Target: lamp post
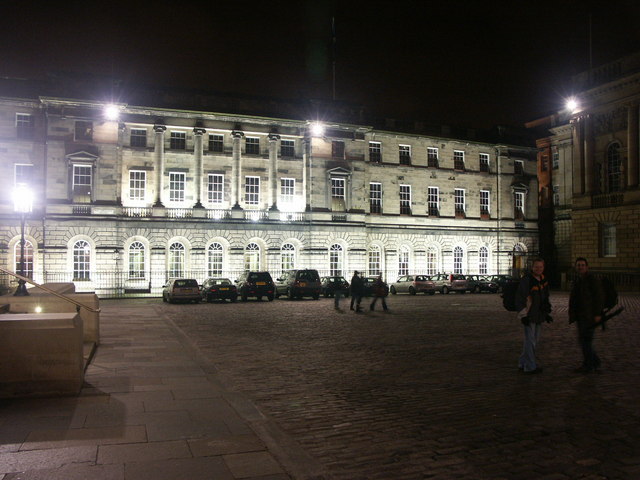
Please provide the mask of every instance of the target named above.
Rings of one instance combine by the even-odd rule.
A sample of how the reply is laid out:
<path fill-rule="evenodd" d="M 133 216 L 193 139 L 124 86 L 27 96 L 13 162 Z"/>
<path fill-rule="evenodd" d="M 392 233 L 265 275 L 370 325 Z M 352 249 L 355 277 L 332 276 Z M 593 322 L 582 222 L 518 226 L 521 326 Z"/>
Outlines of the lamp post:
<path fill-rule="evenodd" d="M 21 226 L 20 253 L 20 274 L 23 278 L 25 275 L 25 224 L 26 216 L 32 211 L 32 195 L 30 190 L 25 186 L 18 186 L 14 192 L 14 211 L 20 214 Z M 19 279 L 17 288 L 13 296 L 28 296 L 29 294 L 26 287 L 26 283 L 23 279 Z"/>

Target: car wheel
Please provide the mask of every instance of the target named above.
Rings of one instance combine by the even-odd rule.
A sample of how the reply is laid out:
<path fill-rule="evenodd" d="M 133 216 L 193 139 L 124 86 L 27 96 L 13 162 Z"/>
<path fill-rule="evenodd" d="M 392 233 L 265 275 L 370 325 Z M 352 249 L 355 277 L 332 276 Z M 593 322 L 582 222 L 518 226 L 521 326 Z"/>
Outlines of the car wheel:
<path fill-rule="evenodd" d="M 247 300 L 247 295 L 243 293 L 241 297 L 241 300 L 244 302 L 248 301 Z"/>
<path fill-rule="evenodd" d="M 394 286 L 391 286 L 390 288 L 390 292 L 392 295 L 396 295 L 397 293 L 397 292 Z"/>
<path fill-rule="evenodd" d="M 466 292 L 466 290 L 460 290 L 459 293 L 461 294 L 465 294 Z"/>
<path fill-rule="evenodd" d="M 474 293 L 481 293 L 481 291 L 480 286 L 476 286 L 474 289 Z"/>
<path fill-rule="evenodd" d="M 274 299 L 274 295 L 268 295 L 267 298 L 269 302 L 272 302 Z"/>
<path fill-rule="evenodd" d="M 325 291 L 323 294 L 324 299 L 325 298 L 328 298 L 329 296 L 329 294 Z"/>
<path fill-rule="evenodd" d="M 194 303 L 199 304 L 201 302 L 201 298 L 197 298 L 199 299 L 195 299 L 194 302 Z"/>
<path fill-rule="evenodd" d="M 409 294 L 412 295 L 416 295 L 416 290 L 412 287 L 410 287 L 409 290 Z"/>
<path fill-rule="evenodd" d="M 163 294 L 162 298 L 163 302 L 167 303 L 165 302 L 167 302 L 166 294 Z"/>
<path fill-rule="evenodd" d="M 447 286 L 444 286 L 442 289 L 442 294 L 448 294 L 449 292 L 449 290 Z"/>
<path fill-rule="evenodd" d="M 230 299 L 230 300 L 232 303 L 236 303 L 237 301 L 237 296 L 232 296 Z"/>
<path fill-rule="evenodd" d="M 320 299 L 319 298 L 319 296 L 320 295 L 317 294 L 313 295 L 313 299 L 316 300 Z"/>
<path fill-rule="evenodd" d="M 435 295 L 435 290 L 427 292 L 430 294 L 428 295 Z"/>
<path fill-rule="evenodd" d="M 287 290 L 287 296 L 289 300 L 293 300 L 294 298 L 293 292 L 289 287 Z"/>

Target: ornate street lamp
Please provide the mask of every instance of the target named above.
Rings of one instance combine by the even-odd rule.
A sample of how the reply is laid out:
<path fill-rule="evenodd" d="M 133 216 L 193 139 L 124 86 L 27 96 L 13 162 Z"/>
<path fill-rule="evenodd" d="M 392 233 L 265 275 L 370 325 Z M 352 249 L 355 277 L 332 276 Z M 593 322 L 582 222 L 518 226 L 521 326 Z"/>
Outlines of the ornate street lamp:
<path fill-rule="evenodd" d="M 20 274 L 23 278 L 25 275 L 25 223 L 26 217 L 32 210 L 32 195 L 30 189 L 25 186 L 18 186 L 14 192 L 14 211 L 20 214 L 21 226 L 20 255 Z M 23 279 L 19 279 L 17 288 L 13 296 L 28 296 L 29 294 L 26 287 L 26 283 Z"/>

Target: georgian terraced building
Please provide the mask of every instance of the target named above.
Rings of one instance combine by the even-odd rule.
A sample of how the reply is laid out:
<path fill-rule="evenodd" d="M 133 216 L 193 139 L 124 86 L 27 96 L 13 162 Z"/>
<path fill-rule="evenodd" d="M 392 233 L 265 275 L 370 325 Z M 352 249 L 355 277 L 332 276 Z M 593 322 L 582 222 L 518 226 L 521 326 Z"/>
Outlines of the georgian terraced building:
<path fill-rule="evenodd" d="M 245 269 L 268 270 L 276 278 L 281 271 L 296 267 L 317 268 L 322 275 L 351 275 L 355 269 L 370 275 L 381 273 L 392 282 L 399 274 L 451 272 L 470 273 L 510 273 L 525 266 L 525 256 L 538 253 L 536 151 L 525 147 L 379 130 L 367 126 L 327 122 L 317 132 L 315 122 L 188 110 L 174 110 L 120 104 L 107 113 L 105 103 L 49 97 L 13 98 L 0 98 L 0 172 L 5 183 L 0 195 L 0 261 L 9 270 L 20 271 L 20 217 L 14 212 L 13 190 L 23 184 L 33 192 L 33 211 L 26 217 L 25 272 L 37 282 L 74 281 L 77 291 L 94 291 L 103 297 L 140 293 L 158 295 L 167 278 L 186 276 L 202 281 L 209 276 L 235 277 Z"/>

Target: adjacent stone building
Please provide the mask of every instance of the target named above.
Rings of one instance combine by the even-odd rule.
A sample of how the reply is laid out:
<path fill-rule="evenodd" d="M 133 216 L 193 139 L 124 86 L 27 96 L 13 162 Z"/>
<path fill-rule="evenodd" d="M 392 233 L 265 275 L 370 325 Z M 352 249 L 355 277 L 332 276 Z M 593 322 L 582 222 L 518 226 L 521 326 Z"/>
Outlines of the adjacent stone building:
<path fill-rule="evenodd" d="M 158 294 L 169 277 L 189 276 L 203 281 L 208 276 L 236 277 L 244 269 L 269 270 L 275 278 L 281 271 L 296 267 L 317 268 L 321 274 L 350 276 L 355 269 L 391 280 L 402 274 L 450 272 L 491 274 L 516 273 L 526 266 L 526 256 L 538 254 L 538 209 L 535 149 L 526 147 L 389 131 L 361 125 L 188 110 L 183 110 L 31 95 L 27 98 L 0 97 L 0 174 L 6 183 L 0 194 L 0 261 L 10 271 L 20 271 L 20 219 L 14 210 L 13 191 L 23 185 L 33 193 L 33 209 L 25 221 L 25 273 L 38 282 L 74 281 L 78 291 L 94 291 L 103 297 L 131 294 Z"/>

